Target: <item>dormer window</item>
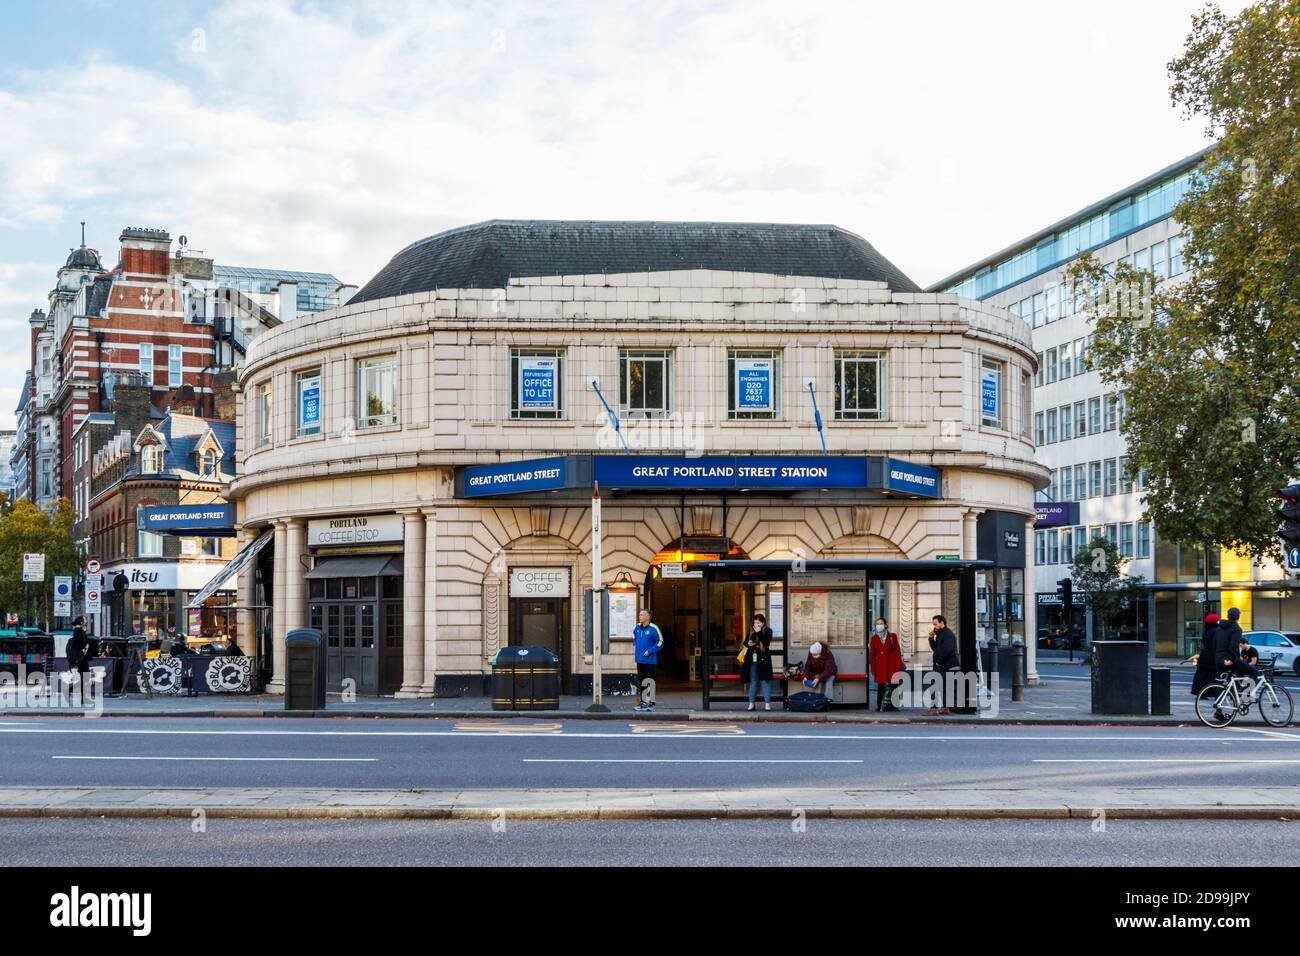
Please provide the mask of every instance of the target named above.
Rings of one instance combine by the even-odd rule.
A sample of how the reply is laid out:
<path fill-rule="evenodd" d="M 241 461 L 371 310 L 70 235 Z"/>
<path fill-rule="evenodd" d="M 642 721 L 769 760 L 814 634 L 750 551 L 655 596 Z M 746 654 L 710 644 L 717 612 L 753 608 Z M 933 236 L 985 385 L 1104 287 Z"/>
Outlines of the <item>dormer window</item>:
<path fill-rule="evenodd" d="M 140 469 L 142 474 L 155 474 L 163 471 L 163 450 L 161 446 L 155 444 L 142 447 L 140 454 Z"/>
<path fill-rule="evenodd" d="M 215 450 L 209 449 L 202 452 L 200 474 L 203 477 L 217 477 L 217 456 Z"/>

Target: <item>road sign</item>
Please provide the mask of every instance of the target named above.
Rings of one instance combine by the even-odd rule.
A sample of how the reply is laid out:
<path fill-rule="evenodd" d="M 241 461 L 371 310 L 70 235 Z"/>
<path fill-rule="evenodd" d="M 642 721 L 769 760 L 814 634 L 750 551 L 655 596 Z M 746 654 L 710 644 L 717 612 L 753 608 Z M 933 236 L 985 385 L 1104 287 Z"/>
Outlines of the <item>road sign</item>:
<path fill-rule="evenodd" d="M 1288 552 L 1288 564 L 1291 569 L 1300 569 L 1300 547 L 1290 548 Z"/>
<path fill-rule="evenodd" d="M 98 613 L 102 610 L 101 603 L 101 591 L 98 589 L 92 589 L 88 588 L 85 593 L 85 611 L 88 613 Z"/>
<path fill-rule="evenodd" d="M 87 573 L 85 577 L 84 584 L 85 589 L 102 590 L 103 584 L 103 577 L 102 573 Z"/>
<path fill-rule="evenodd" d="M 65 601 L 56 601 L 54 605 L 54 613 L 56 617 L 69 617 L 71 614 L 71 602 Z"/>
<path fill-rule="evenodd" d="M 86 563 L 85 568 L 87 575 L 96 575 L 100 573 L 102 569 L 102 563 L 100 559 L 96 558 L 89 558 Z"/>
<path fill-rule="evenodd" d="M 45 555 L 41 553 L 23 553 L 23 582 L 39 582 L 44 581 L 45 573 Z"/>
<path fill-rule="evenodd" d="M 71 576 L 54 576 L 54 598 L 56 603 L 70 602 L 72 597 L 72 580 Z"/>

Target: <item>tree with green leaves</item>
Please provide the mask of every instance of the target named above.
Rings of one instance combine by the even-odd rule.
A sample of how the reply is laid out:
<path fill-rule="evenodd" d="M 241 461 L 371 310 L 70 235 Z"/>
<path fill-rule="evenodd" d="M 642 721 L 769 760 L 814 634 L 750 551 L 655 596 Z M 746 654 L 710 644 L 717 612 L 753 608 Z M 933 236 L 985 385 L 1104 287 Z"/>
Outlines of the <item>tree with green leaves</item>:
<path fill-rule="evenodd" d="M 0 493 L 0 612 L 18 614 L 25 624 L 41 623 L 48 628 L 53 619 L 53 577 L 57 575 L 75 575 L 82 563 L 83 557 L 72 535 L 75 513 L 68 499 L 60 499 L 53 511 L 44 511 L 28 500 L 10 501 L 6 495 Z M 45 557 L 45 581 L 25 586 L 22 574 L 22 557 L 24 553 L 43 553 Z M 25 620 L 27 591 L 31 596 L 32 620 Z"/>
<path fill-rule="evenodd" d="M 1116 545 L 1104 537 L 1098 536 L 1077 551 L 1070 561 L 1070 574 L 1075 592 L 1084 596 L 1093 617 L 1094 639 L 1107 640 L 1111 630 L 1121 624 L 1124 617 L 1131 613 L 1146 594 L 1143 576 L 1124 573 L 1130 560 L 1120 554 Z"/>
<path fill-rule="evenodd" d="M 1173 215 L 1184 229 L 1187 278 L 1155 287 L 1156 278 L 1121 265 L 1108 275 L 1094 257 L 1086 257 L 1073 266 L 1067 279 L 1087 291 L 1097 339 L 1092 359 L 1106 384 L 1123 393 L 1130 468 L 1146 472 L 1146 512 L 1167 541 L 1279 558 L 1275 494 L 1300 472 L 1300 0 L 1263 0 L 1230 18 L 1212 4 L 1196 15 L 1183 54 L 1170 63 L 1172 100 L 1190 117 L 1203 119 L 1209 135 L 1218 139 Z"/>

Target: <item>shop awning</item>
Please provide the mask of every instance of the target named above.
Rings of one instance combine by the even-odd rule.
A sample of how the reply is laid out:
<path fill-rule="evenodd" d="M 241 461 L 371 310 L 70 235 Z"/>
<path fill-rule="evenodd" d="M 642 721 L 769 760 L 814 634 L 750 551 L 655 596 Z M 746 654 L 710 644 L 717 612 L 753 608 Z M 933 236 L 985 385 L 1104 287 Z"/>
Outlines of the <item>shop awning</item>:
<path fill-rule="evenodd" d="M 404 570 L 401 555 L 376 555 L 342 556 L 321 559 L 305 576 L 309 580 L 325 578 L 354 577 L 402 576 Z"/>
<path fill-rule="evenodd" d="M 217 573 L 208 583 L 188 604 L 188 608 L 202 607 L 209 598 L 222 588 L 224 584 L 250 565 L 264 547 L 273 539 L 273 529 L 266 529 L 255 540 L 248 544 Z"/>

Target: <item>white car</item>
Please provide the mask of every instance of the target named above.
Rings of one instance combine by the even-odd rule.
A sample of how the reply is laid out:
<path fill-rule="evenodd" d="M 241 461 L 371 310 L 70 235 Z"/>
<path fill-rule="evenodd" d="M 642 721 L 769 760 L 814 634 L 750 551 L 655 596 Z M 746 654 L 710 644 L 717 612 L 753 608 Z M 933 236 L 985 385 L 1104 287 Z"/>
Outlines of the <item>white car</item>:
<path fill-rule="evenodd" d="M 1244 638 L 1258 651 L 1261 662 L 1274 658 L 1276 672 L 1281 673 L 1289 670 L 1300 677 L 1300 633 L 1265 630 L 1244 632 Z"/>

